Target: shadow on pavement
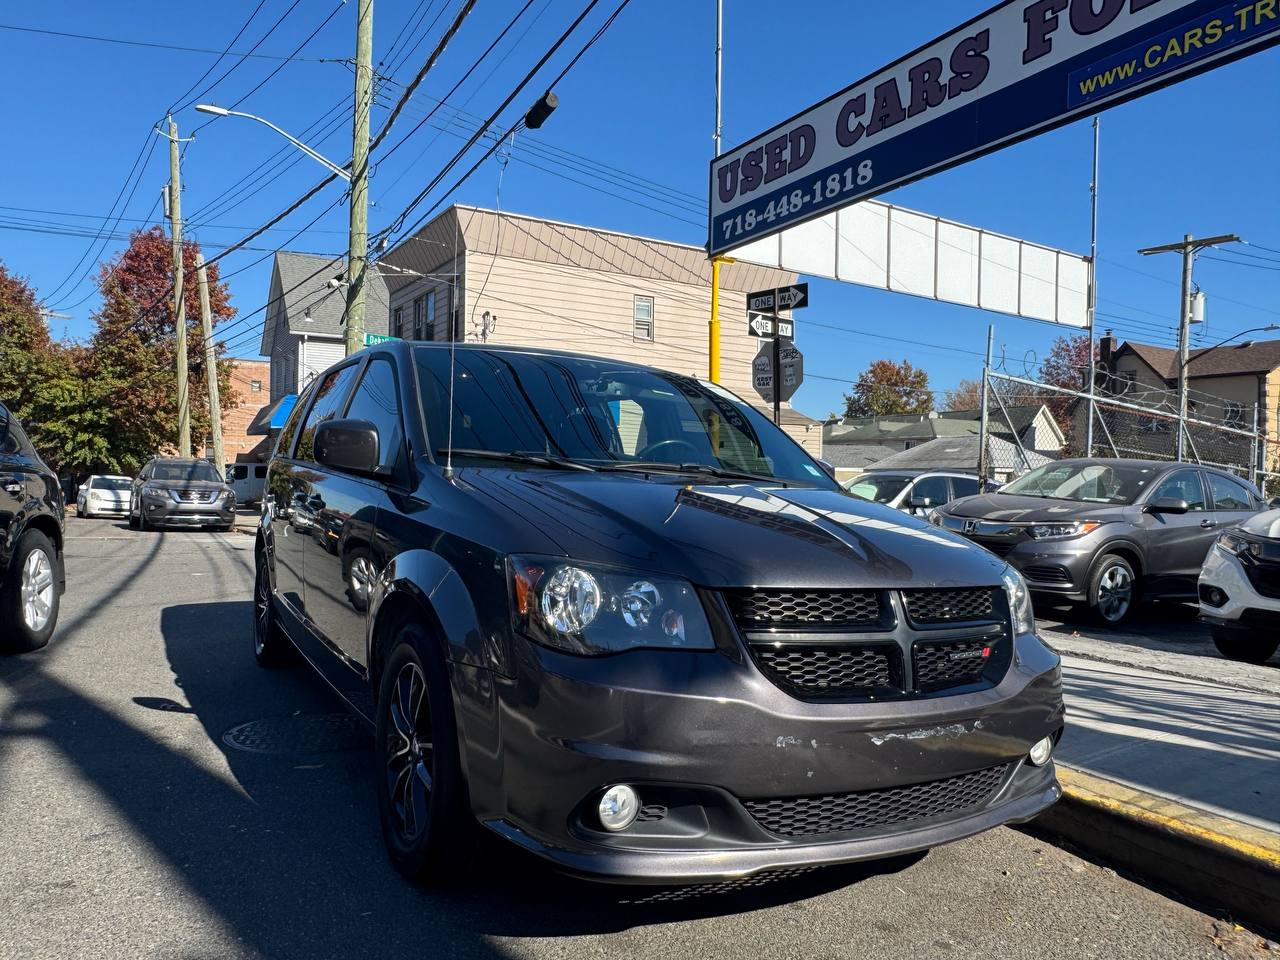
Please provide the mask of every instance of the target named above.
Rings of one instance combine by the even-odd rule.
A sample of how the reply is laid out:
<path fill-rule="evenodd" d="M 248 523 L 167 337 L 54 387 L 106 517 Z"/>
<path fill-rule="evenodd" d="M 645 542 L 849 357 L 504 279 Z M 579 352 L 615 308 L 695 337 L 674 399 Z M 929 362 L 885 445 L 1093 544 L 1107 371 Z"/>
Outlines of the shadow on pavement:
<path fill-rule="evenodd" d="M 119 813 L 196 899 L 232 929 L 246 951 L 276 958 L 384 956 L 508 957 L 498 938 L 566 936 L 622 931 L 632 927 L 753 911 L 815 897 L 875 875 L 897 872 L 920 860 L 924 854 L 867 864 L 690 888 L 609 887 L 563 877 L 496 841 L 484 845 L 471 868 L 445 889 L 416 889 L 395 873 L 384 853 L 376 815 L 367 732 L 358 722 L 332 741 L 290 737 L 291 721 L 349 716 L 319 678 L 305 667 L 267 672 L 253 664 L 250 600 L 165 607 L 160 620 L 165 649 L 180 697 L 134 697 L 135 706 L 148 709 L 149 725 L 164 724 L 165 734 L 146 732 L 27 662 L 14 707 Z M 235 748 L 225 734 L 254 720 L 273 720 L 249 750 Z M 18 664 L 0 660 L 0 681 L 9 685 Z"/>

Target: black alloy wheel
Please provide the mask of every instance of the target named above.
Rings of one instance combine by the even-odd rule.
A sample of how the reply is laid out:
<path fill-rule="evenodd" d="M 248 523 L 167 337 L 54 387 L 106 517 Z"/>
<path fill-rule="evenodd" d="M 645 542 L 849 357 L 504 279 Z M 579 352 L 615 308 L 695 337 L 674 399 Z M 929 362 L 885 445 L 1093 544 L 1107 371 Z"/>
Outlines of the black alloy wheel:
<path fill-rule="evenodd" d="M 397 869 L 414 883 L 427 883 L 458 875 L 468 857 L 466 846 L 475 833 L 460 767 L 455 719 L 443 653 L 415 623 L 405 623 L 397 630 L 380 682 L 375 739 L 376 760 L 375 779 L 381 826 L 388 853 Z"/>
<path fill-rule="evenodd" d="M 255 658 L 260 666 L 270 669 L 285 665 L 295 660 L 294 648 L 278 623 L 272 595 L 269 570 L 265 553 L 258 551 L 254 596 L 254 650 Z"/>

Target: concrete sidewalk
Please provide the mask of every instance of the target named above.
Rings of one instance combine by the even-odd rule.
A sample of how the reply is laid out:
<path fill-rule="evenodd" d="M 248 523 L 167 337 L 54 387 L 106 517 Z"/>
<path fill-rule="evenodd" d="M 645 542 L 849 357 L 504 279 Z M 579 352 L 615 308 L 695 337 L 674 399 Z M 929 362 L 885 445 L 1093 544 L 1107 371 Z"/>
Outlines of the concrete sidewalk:
<path fill-rule="evenodd" d="M 1071 767 L 1212 813 L 1280 834 L 1280 696 L 1064 655 L 1062 664 L 1069 725 L 1055 758 Z"/>
<path fill-rule="evenodd" d="M 1032 828 L 1060 836 L 1102 859 L 1134 871 L 1194 899 L 1215 903 L 1274 932 L 1280 922 L 1280 696 L 1116 664 L 1063 656 L 1063 679 L 1068 711 L 1067 731 L 1056 753 L 1064 793 L 1062 801 L 1035 821 Z"/>

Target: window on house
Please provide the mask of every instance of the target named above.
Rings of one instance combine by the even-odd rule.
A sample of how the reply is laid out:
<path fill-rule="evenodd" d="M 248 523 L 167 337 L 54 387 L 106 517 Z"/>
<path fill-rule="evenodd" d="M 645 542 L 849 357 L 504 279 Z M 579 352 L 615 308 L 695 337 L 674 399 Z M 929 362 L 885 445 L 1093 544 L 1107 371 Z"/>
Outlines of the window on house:
<path fill-rule="evenodd" d="M 633 335 L 636 340 L 654 341 L 654 298 L 644 296 L 635 296 L 633 303 Z"/>
<path fill-rule="evenodd" d="M 251 387 L 250 385 L 251 392 L 261 392 L 262 387 L 262 383 L 260 379 L 251 380 Z"/>
<path fill-rule="evenodd" d="M 416 339 L 420 339 L 420 333 L 422 321 L 423 298 L 419 297 L 413 301 L 413 325 L 411 333 L 411 338 Z"/>
<path fill-rule="evenodd" d="M 397 338 L 403 338 L 403 307 L 396 307 L 393 312 L 392 335 Z"/>
<path fill-rule="evenodd" d="M 418 338 L 424 340 L 435 340 L 435 326 L 436 296 L 434 290 L 423 297 L 424 304 L 423 313 L 422 330 Z"/>
<path fill-rule="evenodd" d="M 1244 405 L 1236 401 L 1226 400 L 1223 405 L 1223 418 L 1225 423 L 1231 426 L 1242 427 L 1245 425 Z"/>

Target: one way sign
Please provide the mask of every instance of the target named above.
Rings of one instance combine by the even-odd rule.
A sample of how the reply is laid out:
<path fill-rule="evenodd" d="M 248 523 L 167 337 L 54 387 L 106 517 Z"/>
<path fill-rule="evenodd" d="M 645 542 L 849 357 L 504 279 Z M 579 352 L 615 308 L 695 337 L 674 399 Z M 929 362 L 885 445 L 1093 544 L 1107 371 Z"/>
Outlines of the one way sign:
<path fill-rule="evenodd" d="M 749 294 L 747 300 L 747 307 L 749 311 L 772 313 L 782 310 L 803 308 L 808 305 L 808 283 L 798 283 L 783 288 L 761 291 Z"/>
<path fill-rule="evenodd" d="M 789 340 L 794 338 L 794 324 L 792 320 L 776 317 L 770 314 L 759 313 L 754 311 L 748 311 L 748 329 L 749 335 L 760 338 L 771 338 L 775 336 Z"/>

